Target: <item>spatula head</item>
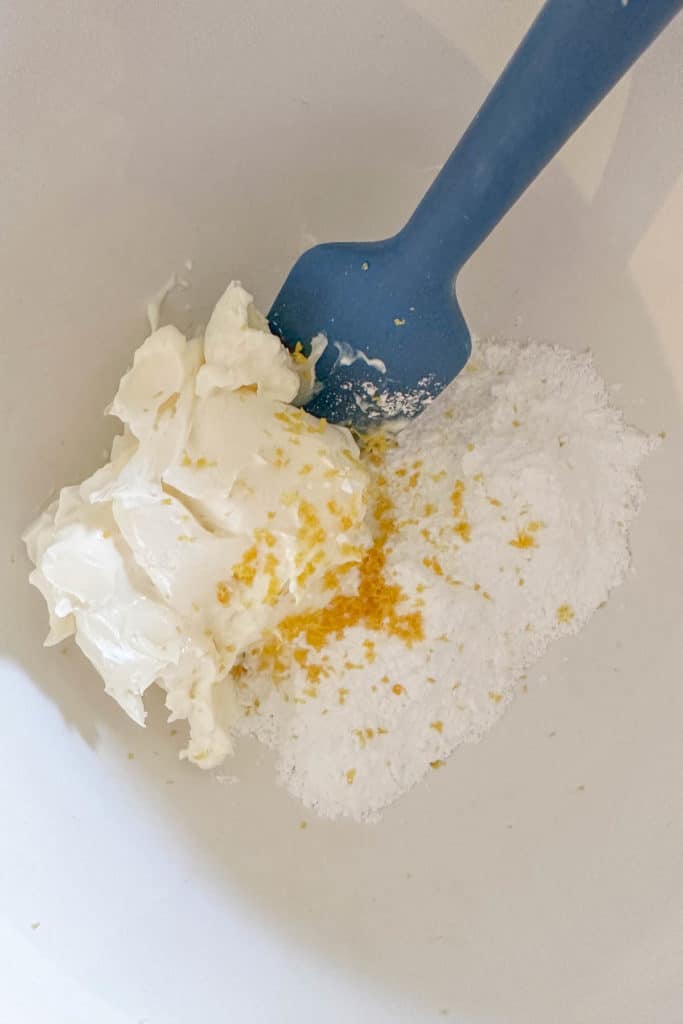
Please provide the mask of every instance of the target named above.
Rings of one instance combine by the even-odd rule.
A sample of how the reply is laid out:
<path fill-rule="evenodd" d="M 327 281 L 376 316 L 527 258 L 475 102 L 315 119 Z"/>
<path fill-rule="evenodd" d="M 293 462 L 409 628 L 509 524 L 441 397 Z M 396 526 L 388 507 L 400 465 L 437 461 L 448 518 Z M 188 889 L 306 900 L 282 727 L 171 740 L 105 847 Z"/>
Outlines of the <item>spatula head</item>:
<path fill-rule="evenodd" d="M 316 375 L 321 387 L 305 408 L 316 416 L 361 427 L 387 418 L 416 416 L 463 368 L 471 351 L 470 334 L 456 301 L 453 281 L 436 280 L 426 267 L 416 265 L 413 247 L 403 246 L 401 236 L 373 243 L 333 243 L 316 246 L 303 254 L 292 268 L 268 315 L 271 327 L 292 350 L 299 342 L 308 354 L 311 339 L 322 332 L 329 342 L 317 365 Z"/>

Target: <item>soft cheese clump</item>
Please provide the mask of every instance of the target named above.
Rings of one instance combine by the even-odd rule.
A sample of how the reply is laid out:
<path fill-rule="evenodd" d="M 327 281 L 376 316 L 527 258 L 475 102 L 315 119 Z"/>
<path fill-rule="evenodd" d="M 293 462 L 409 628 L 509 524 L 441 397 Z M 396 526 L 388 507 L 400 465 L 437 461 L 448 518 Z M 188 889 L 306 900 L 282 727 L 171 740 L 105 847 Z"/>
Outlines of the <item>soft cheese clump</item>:
<path fill-rule="evenodd" d="M 79 486 L 68 487 L 28 530 L 24 539 L 35 568 L 30 577 L 47 602 L 51 624 L 46 643 L 54 644 L 71 635 L 104 679 L 106 691 L 140 724 L 145 724 L 144 691 L 155 682 L 164 688 L 171 719 L 188 719 L 191 734 L 184 756 L 206 768 L 218 764 L 231 749 L 230 729 L 238 710 L 231 670 L 244 650 L 260 640 L 275 624 L 321 590 L 326 573 L 360 560 L 370 541 L 365 522 L 367 478 L 348 430 L 332 426 L 293 406 L 307 367 L 289 355 L 253 306 L 252 298 L 238 283 L 232 283 L 214 310 L 203 338 L 188 340 L 171 325 L 156 330 L 138 350 L 109 410 L 124 423 L 124 432 L 114 440 L 110 461 Z"/>

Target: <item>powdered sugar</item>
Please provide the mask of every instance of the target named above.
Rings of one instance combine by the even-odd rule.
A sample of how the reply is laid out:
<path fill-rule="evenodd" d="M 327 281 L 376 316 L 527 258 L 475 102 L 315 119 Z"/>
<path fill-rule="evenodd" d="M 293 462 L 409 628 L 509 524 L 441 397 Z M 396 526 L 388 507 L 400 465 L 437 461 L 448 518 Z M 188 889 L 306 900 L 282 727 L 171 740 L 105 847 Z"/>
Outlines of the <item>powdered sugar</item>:
<path fill-rule="evenodd" d="M 577 631 L 623 578 L 629 562 L 627 530 L 642 500 L 636 467 L 653 442 L 623 423 L 589 357 L 544 345 L 479 343 L 466 370 L 425 412 L 398 435 L 396 445 L 370 442 L 364 460 L 374 474 L 376 562 L 364 572 L 350 566 L 331 594 L 357 595 L 365 586 L 366 607 L 331 631 L 321 631 L 326 616 L 311 609 L 310 623 L 292 620 L 270 650 L 252 649 L 240 667 L 239 698 L 245 712 L 238 728 L 275 748 L 279 775 L 291 792 L 322 815 L 370 818 L 443 762 L 461 742 L 476 740 L 497 720 L 524 673 L 554 638 Z"/>
<path fill-rule="evenodd" d="M 356 403 L 368 422 L 379 422 L 389 419 L 413 418 L 433 400 L 434 382 L 433 375 L 425 375 L 412 389 L 402 390 L 393 385 L 390 387 L 370 381 L 364 381 L 359 384 L 354 381 L 355 399 Z"/>

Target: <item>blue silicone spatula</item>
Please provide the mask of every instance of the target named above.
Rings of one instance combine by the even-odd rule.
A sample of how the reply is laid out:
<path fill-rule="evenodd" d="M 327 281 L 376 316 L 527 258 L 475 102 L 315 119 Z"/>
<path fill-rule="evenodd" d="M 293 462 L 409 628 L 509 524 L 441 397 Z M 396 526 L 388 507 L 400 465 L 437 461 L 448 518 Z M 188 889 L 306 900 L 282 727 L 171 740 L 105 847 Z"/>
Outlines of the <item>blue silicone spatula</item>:
<path fill-rule="evenodd" d="M 455 275 L 574 131 L 683 6 L 683 0 L 548 0 L 485 102 L 407 224 L 394 237 L 375 242 L 321 244 L 305 252 L 292 268 L 269 313 L 270 326 L 291 349 L 299 342 L 307 353 L 311 337 L 323 332 L 329 342 L 316 367 L 320 390 L 306 406 L 309 411 L 330 421 L 364 425 L 370 419 L 419 413 L 464 367 L 471 350 L 470 334 L 455 294 Z"/>

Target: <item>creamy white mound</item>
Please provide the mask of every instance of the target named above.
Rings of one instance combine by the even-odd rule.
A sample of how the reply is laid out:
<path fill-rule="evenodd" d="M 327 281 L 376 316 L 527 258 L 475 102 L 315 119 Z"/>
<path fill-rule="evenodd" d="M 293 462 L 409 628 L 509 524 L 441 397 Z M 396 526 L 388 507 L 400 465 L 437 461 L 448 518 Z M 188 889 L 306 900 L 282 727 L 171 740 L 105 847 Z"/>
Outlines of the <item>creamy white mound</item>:
<path fill-rule="evenodd" d="M 124 424 L 123 433 L 114 440 L 109 462 L 78 486 L 69 486 L 24 534 L 28 553 L 35 566 L 30 578 L 48 603 L 50 622 L 47 645 L 72 636 L 103 678 L 106 690 L 137 723 L 145 724 L 144 693 L 153 682 L 164 688 L 171 720 L 187 719 L 191 736 L 183 755 L 203 767 L 216 766 L 231 750 L 230 730 L 238 709 L 230 671 L 246 648 L 263 638 L 279 619 L 322 589 L 325 573 L 361 558 L 370 538 L 364 524 L 367 477 L 350 432 L 315 419 L 291 404 L 310 380 L 310 366 L 284 349 L 239 283 L 232 283 L 214 310 L 203 338 L 187 339 L 171 325 L 155 330 L 139 349 L 108 411 Z"/>

